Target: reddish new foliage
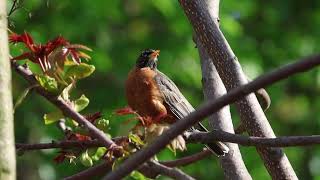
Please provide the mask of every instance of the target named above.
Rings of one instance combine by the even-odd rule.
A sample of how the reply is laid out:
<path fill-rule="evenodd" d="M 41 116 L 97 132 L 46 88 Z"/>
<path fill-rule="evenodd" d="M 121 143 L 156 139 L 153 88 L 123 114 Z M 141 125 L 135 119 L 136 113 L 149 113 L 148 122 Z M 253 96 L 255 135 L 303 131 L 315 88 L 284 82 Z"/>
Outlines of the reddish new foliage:
<path fill-rule="evenodd" d="M 93 114 L 84 115 L 85 118 L 92 123 L 96 122 L 94 121 L 96 120 L 102 117 L 102 116 L 101 112 L 97 112 Z"/>
<path fill-rule="evenodd" d="M 65 160 L 66 156 L 67 153 L 63 151 L 60 151 L 58 155 L 53 159 L 55 163 L 61 163 Z"/>
<path fill-rule="evenodd" d="M 93 139 L 89 136 L 80 134 L 78 133 L 70 132 L 66 135 L 68 141 L 69 140 L 75 140 L 84 141 L 91 140 Z"/>
<path fill-rule="evenodd" d="M 50 69 L 52 65 L 50 64 L 53 62 L 49 62 L 49 58 L 53 53 L 56 49 L 61 48 L 62 57 L 63 58 L 58 60 L 62 61 L 66 61 L 66 57 L 70 55 L 74 62 L 78 64 L 81 62 L 81 58 L 85 58 L 86 59 L 90 58 L 89 56 L 79 51 L 79 49 L 90 50 L 90 49 L 85 46 L 82 45 L 72 44 L 61 36 L 49 41 L 45 44 L 38 44 L 34 43 L 33 38 L 26 32 L 24 32 L 24 33 L 20 35 L 15 33 L 12 33 L 9 37 L 9 41 L 14 44 L 18 43 L 22 43 L 26 46 L 29 51 L 25 52 L 22 54 L 11 59 L 14 60 L 19 60 L 28 59 L 35 63 L 40 64 L 40 66 L 43 71 L 44 72 Z"/>
<path fill-rule="evenodd" d="M 139 120 L 143 126 L 149 126 L 153 123 L 155 122 L 152 118 L 148 116 L 144 117 L 140 116 L 137 112 L 132 109 L 131 107 L 127 106 L 127 107 L 115 110 L 115 113 L 118 115 L 134 115 L 137 117 L 127 120 L 128 121 L 135 120 Z"/>
<path fill-rule="evenodd" d="M 115 110 L 115 113 L 118 115 L 128 115 L 132 114 L 136 115 L 136 112 L 134 110 L 133 111 L 131 107 L 127 106 L 127 107 Z"/>

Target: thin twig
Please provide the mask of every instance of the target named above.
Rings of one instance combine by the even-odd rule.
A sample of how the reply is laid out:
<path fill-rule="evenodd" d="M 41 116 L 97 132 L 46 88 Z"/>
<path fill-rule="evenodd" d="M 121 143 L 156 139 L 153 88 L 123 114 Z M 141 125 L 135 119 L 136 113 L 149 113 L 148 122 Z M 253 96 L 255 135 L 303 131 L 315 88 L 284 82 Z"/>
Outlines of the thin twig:
<path fill-rule="evenodd" d="M 244 97 L 252 92 L 254 92 L 259 89 L 286 78 L 294 74 L 306 71 L 320 64 L 320 55 L 316 56 L 308 57 L 300 61 L 282 67 L 276 70 L 261 76 L 253 81 L 245 85 L 235 88 L 219 98 L 213 101 L 209 101 L 205 104 L 201 106 L 195 111 L 186 117 L 178 121 L 174 124 L 151 144 L 147 147 L 141 150 L 132 156 L 122 164 L 114 171 L 108 174 L 105 179 L 121 179 L 127 175 L 137 167 L 141 164 L 149 159 L 164 148 L 171 140 L 181 134 L 186 130 L 200 121 L 209 115 L 217 111 L 226 105 L 233 103 L 237 100 Z"/>
<path fill-rule="evenodd" d="M 84 126 L 89 132 L 92 135 L 100 141 L 104 146 L 108 148 L 112 148 L 115 152 L 115 155 L 120 155 L 121 151 L 121 148 L 108 138 L 106 136 L 102 131 L 97 128 L 89 121 L 87 119 L 77 112 L 66 102 L 59 96 L 57 96 L 47 91 L 43 88 L 41 86 L 37 86 L 33 89 L 35 89 L 37 93 L 44 97 L 62 111 L 64 115 L 73 119 Z M 28 68 L 29 67 L 24 67 L 19 65 L 13 61 L 11 61 L 11 64 L 15 71 L 28 81 L 31 86 L 38 85 L 38 83 L 33 74 Z"/>
<path fill-rule="evenodd" d="M 301 146 L 305 146 L 316 145 L 320 144 L 320 135 L 302 136 L 285 136 L 273 138 L 259 137 L 246 136 L 220 131 L 213 131 L 208 133 L 198 132 L 190 133 L 188 137 L 188 142 L 192 142 L 207 143 L 214 141 L 219 141 L 235 143 L 239 144 L 243 146 L 247 146 L 268 147 L 284 147 Z"/>
<path fill-rule="evenodd" d="M 104 145 L 100 142 L 96 140 L 87 140 L 83 141 L 77 140 L 71 140 L 69 141 L 64 141 L 56 142 L 58 141 L 53 141 L 50 143 L 38 143 L 34 144 L 16 143 L 16 149 L 18 149 L 20 151 L 27 151 L 34 150 L 47 149 L 60 148 L 64 149 L 77 148 L 82 148 L 99 147 L 103 147 Z M 119 142 L 121 142 L 128 139 L 127 137 L 116 137 L 114 138 L 111 139 L 117 144 Z"/>
<path fill-rule="evenodd" d="M 160 162 L 153 161 L 151 161 L 147 163 L 151 169 L 160 174 L 163 175 L 170 177 L 174 179 L 181 180 L 194 180 L 194 178 L 193 178 L 182 171 L 176 168 L 171 168 L 159 163 Z"/>
<path fill-rule="evenodd" d="M 206 149 L 202 151 L 191 155 L 189 156 L 183 157 L 179 159 L 168 161 L 160 161 L 160 163 L 164 165 L 169 167 L 186 166 L 195 162 L 203 159 L 212 155 L 212 152 L 210 150 Z"/>
<path fill-rule="evenodd" d="M 91 167 L 85 170 L 71 176 L 65 177 L 64 180 L 85 180 L 90 179 L 97 176 L 101 176 L 107 172 L 111 170 L 111 165 L 107 163 L 101 163 L 101 164 Z"/>

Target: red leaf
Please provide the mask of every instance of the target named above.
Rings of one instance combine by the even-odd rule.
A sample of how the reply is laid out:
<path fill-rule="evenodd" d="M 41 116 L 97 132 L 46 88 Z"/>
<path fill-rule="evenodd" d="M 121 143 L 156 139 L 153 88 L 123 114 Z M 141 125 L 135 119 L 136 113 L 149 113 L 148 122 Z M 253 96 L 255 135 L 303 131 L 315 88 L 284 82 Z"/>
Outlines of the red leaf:
<path fill-rule="evenodd" d="M 53 159 L 55 163 L 61 163 L 65 160 L 66 156 L 65 156 L 67 153 L 63 151 L 62 151 Z"/>
<path fill-rule="evenodd" d="M 115 110 L 115 113 L 118 115 L 125 115 L 134 114 L 138 114 L 133 110 L 132 109 L 132 108 L 128 106 L 128 107 L 123 108 Z"/>
<path fill-rule="evenodd" d="M 102 117 L 102 116 L 101 112 L 95 112 L 97 113 L 85 115 L 84 117 L 89 121 L 92 123 L 96 122 L 94 121 L 96 120 Z"/>
<path fill-rule="evenodd" d="M 89 136 L 84 135 L 77 133 L 69 132 L 71 133 L 67 134 L 67 140 L 75 140 L 84 141 L 91 140 L 91 137 Z"/>

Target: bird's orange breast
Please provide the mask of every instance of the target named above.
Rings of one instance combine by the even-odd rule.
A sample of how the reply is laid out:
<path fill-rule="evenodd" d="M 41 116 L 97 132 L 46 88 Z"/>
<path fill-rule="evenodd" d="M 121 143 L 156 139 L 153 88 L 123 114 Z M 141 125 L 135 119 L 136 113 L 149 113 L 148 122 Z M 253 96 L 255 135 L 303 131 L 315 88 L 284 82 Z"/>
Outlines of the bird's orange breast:
<path fill-rule="evenodd" d="M 128 76 L 126 83 L 126 95 L 128 104 L 133 110 L 137 111 L 140 116 L 144 116 L 155 117 L 160 114 L 167 113 L 167 111 L 163 103 L 163 98 L 161 93 L 159 90 L 154 78 L 156 76 L 156 72 L 151 69 L 147 67 L 145 68 L 136 68 L 131 71 Z"/>

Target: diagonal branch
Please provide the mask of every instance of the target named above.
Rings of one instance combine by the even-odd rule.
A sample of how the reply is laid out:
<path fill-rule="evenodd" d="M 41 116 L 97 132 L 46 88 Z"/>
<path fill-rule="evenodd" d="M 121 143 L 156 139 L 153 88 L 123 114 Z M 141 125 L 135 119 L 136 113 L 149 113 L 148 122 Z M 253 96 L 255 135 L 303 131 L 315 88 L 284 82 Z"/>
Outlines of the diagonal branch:
<path fill-rule="evenodd" d="M 170 177 L 174 179 L 181 180 L 193 180 L 195 179 L 180 170 L 176 168 L 174 168 L 168 167 L 155 161 L 151 161 L 147 163 L 151 170 L 152 169 L 154 171 L 159 173 L 160 174 Z"/>
<path fill-rule="evenodd" d="M 292 64 L 287 65 L 276 70 L 261 76 L 260 77 L 245 85 L 235 88 L 231 90 L 226 94 L 215 100 L 209 101 L 203 105 L 186 117 L 172 125 L 170 129 L 163 133 L 160 137 L 156 138 L 154 142 L 145 148 L 144 148 L 132 156 L 122 164 L 114 171 L 110 173 L 105 179 L 121 179 L 127 175 L 141 164 L 149 159 L 157 153 L 161 151 L 171 140 L 181 134 L 186 130 L 209 115 L 216 112 L 220 109 L 229 104 L 233 103 L 239 99 L 244 97 L 252 92 L 254 92 L 261 88 L 265 87 L 290 76 L 297 73 L 306 71 L 320 64 L 320 56 L 318 55 L 316 56 L 308 57 L 302 60 Z"/>
<path fill-rule="evenodd" d="M 47 91 L 39 85 L 37 81 L 32 73 L 27 67 L 18 65 L 18 64 L 11 60 L 11 64 L 17 73 L 21 75 L 24 79 L 28 81 L 31 86 L 35 86 L 34 90 L 35 89 L 37 93 L 44 97 L 53 104 L 61 110 L 65 116 L 67 116 L 73 119 L 86 128 L 89 132 L 92 135 L 100 141 L 105 147 L 109 148 L 113 148 L 113 150 L 117 151 L 116 154 L 120 154 L 121 148 L 108 138 L 106 136 L 102 131 L 95 127 L 95 126 L 79 113 L 75 111 L 72 107 L 59 96 L 54 95 Z"/>
<path fill-rule="evenodd" d="M 210 16 L 210 9 L 207 5 L 205 0 L 189 1 L 191 0 L 179 0 L 180 4 L 181 5 L 200 41 L 207 51 L 215 66 L 222 80 L 228 91 L 245 84 L 249 81 L 243 72 L 241 66 L 231 48 L 219 28 Z M 275 137 L 275 135 L 254 93 L 251 93 L 236 102 L 236 107 L 240 115 L 241 121 L 244 125 L 249 135 L 265 137 Z M 269 173 L 273 179 L 298 179 L 288 159 L 283 151 L 279 148 L 274 148 L 270 149 L 266 148 L 256 148 L 261 157 Z"/>
<path fill-rule="evenodd" d="M 213 100 L 218 98 L 227 92 L 225 87 L 211 59 L 206 50 L 198 38 L 194 38 L 198 48 L 200 59 L 202 74 L 202 83 L 204 96 L 205 100 Z M 219 157 L 219 161 L 222 169 L 223 169 L 225 178 L 228 179 L 247 180 L 252 179 L 242 159 L 242 154 L 241 156 L 240 150 L 237 144 L 227 143 L 225 144 L 230 148 L 229 153 L 224 156 Z M 234 133 L 234 129 L 233 125 L 229 106 L 226 106 L 221 109 L 212 115 L 208 118 L 211 129 L 215 129 L 224 131 Z M 209 10 L 210 16 L 213 21 L 219 26 L 219 6 L 220 0 L 204 0 Z"/>

